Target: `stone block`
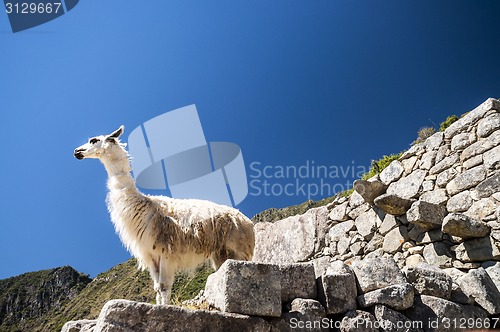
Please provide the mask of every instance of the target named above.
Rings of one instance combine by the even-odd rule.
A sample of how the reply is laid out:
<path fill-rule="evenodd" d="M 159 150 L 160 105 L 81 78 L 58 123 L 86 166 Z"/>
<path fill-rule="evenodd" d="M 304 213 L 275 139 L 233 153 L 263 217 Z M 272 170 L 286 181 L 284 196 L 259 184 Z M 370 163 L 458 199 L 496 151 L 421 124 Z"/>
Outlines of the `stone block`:
<path fill-rule="evenodd" d="M 281 297 L 281 273 L 279 267 L 275 265 L 244 261 L 228 260 L 217 271 L 208 277 L 204 294 L 209 304 L 223 312 L 227 312 L 259 316 L 280 317 L 282 304 Z"/>

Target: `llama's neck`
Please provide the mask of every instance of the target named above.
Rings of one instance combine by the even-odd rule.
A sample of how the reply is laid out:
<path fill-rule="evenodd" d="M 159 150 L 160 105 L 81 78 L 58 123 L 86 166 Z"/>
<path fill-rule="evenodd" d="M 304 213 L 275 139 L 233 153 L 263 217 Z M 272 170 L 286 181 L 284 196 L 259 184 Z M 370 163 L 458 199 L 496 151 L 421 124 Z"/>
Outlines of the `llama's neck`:
<path fill-rule="evenodd" d="M 110 192 L 116 191 L 140 194 L 135 185 L 135 182 L 131 175 L 131 169 L 130 162 L 127 156 L 118 156 L 120 157 L 115 156 L 103 158 L 101 160 L 104 165 L 106 170 L 108 174 L 108 178 L 107 185 Z"/>

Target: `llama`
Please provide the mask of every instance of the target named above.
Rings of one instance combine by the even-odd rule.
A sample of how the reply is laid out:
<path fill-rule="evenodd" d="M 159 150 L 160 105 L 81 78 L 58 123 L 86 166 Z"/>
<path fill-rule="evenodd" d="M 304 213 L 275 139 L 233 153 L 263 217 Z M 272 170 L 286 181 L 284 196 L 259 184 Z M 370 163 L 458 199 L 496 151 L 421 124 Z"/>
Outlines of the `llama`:
<path fill-rule="evenodd" d="M 93 137 L 85 144 L 74 150 L 74 155 L 77 159 L 96 158 L 102 162 L 108 174 L 108 182 L 107 207 L 116 231 L 127 250 L 138 259 L 139 269 L 148 269 L 154 284 L 157 304 L 169 304 L 172 285 L 176 271 L 190 271 L 208 259 L 212 261 L 214 268 L 218 269 L 226 259 L 252 260 L 255 240 L 253 224 L 246 216 L 236 209 L 204 200 L 186 199 L 175 199 L 170 197 L 145 195 L 138 190 L 130 173 L 131 169 L 128 152 L 125 150 L 126 144 L 120 142 L 119 138 L 125 130 L 122 126 L 111 134 Z"/>

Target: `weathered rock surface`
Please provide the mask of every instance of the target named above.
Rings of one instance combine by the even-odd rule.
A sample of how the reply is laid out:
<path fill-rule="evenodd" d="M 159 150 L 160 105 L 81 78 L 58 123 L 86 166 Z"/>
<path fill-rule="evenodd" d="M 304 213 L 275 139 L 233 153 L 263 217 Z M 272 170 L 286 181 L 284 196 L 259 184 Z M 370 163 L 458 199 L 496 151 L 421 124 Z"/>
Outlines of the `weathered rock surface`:
<path fill-rule="evenodd" d="M 214 307 L 224 312 L 228 312 L 260 316 L 281 317 L 282 296 L 281 275 L 279 267 L 275 265 L 251 262 L 231 260 L 227 260 L 219 269 L 219 270 L 208 277 L 204 294 L 209 304 Z"/>
<path fill-rule="evenodd" d="M 371 209 L 366 212 L 361 214 L 355 221 L 355 225 L 358 233 L 363 237 L 368 240 L 372 237 L 375 231 L 377 223 L 380 222 L 380 218 L 374 210 Z"/>
<path fill-rule="evenodd" d="M 440 132 L 437 132 L 431 136 L 426 140 L 424 144 L 426 148 L 427 151 L 434 150 L 439 148 L 443 142 L 444 137 L 444 133 Z"/>
<path fill-rule="evenodd" d="M 455 248 L 456 258 L 464 262 L 477 262 L 493 260 L 500 260 L 500 251 L 493 238 L 486 236 L 486 237 L 469 240 L 462 243 Z"/>
<path fill-rule="evenodd" d="M 429 170 L 429 174 L 437 174 L 442 172 L 448 169 L 454 165 L 459 161 L 459 155 L 457 154 L 453 154 L 445 158 L 435 165 Z"/>
<path fill-rule="evenodd" d="M 100 314 L 93 332 L 122 332 L 126 331 L 143 332 L 171 331 L 175 332 L 188 331 L 270 331 L 270 325 L 264 319 L 237 314 L 216 312 L 217 311 L 194 310 L 186 309 L 174 306 L 160 306 L 125 300 L 110 300 L 103 308 Z"/>
<path fill-rule="evenodd" d="M 478 155 L 464 161 L 462 165 L 465 170 L 467 170 L 479 165 L 483 162 L 483 157 L 482 155 Z"/>
<path fill-rule="evenodd" d="M 407 213 L 407 218 L 410 223 L 416 224 L 422 228 L 425 229 L 440 228 L 444 218 L 447 213 L 445 206 L 434 204 L 422 201 L 416 201 L 412 206 Z"/>
<path fill-rule="evenodd" d="M 283 314 L 283 325 L 275 327 L 280 331 L 302 331 L 306 332 L 313 331 L 329 332 L 329 328 L 325 327 L 323 321 L 326 317 L 325 309 L 323 307 L 318 301 L 314 300 L 297 298 L 292 301 L 290 311 Z M 270 331 L 274 331 L 273 327 Z"/>
<path fill-rule="evenodd" d="M 416 266 L 421 263 L 424 263 L 425 261 L 425 260 L 421 254 L 410 254 L 405 260 L 405 266 L 408 267 L 412 267 Z"/>
<path fill-rule="evenodd" d="M 399 227 L 395 228 L 389 232 L 385 235 L 382 248 L 386 252 L 391 253 L 395 253 L 401 249 L 403 244 L 408 238 L 407 228 L 404 225 Z"/>
<path fill-rule="evenodd" d="M 380 304 L 385 305 L 393 309 L 398 310 L 403 310 L 411 307 L 413 303 L 414 293 L 412 285 L 408 283 L 402 284 L 397 284 L 389 286 L 379 289 L 371 291 L 361 295 L 357 299 L 359 304 L 361 308 L 366 308 L 372 306 L 376 304 Z"/>
<path fill-rule="evenodd" d="M 460 159 L 463 161 L 478 155 L 482 154 L 495 146 L 493 142 L 489 140 L 480 140 L 472 144 L 465 149 L 464 149 L 460 155 Z"/>
<path fill-rule="evenodd" d="M 452 168 L 450 168 L 438 174 L 436 180 L 436 185 L 441 188 L 446 186 L 458 173 L 458 171 L 456 169 Z"/>
<path fill-rule="evenodd" d="M 451 213 L 446 216 L 443 221 L 442 228 L 442 232 L 448 234 L 466 239 L 472 238 L 483 237 L 490 233 L 490 227 L 486 223 L 479 221 L 473 219 L 463 214 L 457 213 Z"/>
<path fill-rule="evenodd" d="M 315 279 L 315 272 L 313 263 L 294 263 L 292 264 L 279 265 L 279 269 L 281 273 L 281 301 L 285 303 L 293 300 L 297 298 L 310 299 L 315 299 L 317 296 L 317 289 Z"/>
<path fill-rule="evenodd" d="M 459 212 L 466 211 L 472 206 L 473 202 L 472 198 L 469 191 L 463 191 L 453 196 L 448 200 L 447 204 L 447 208 L 448 212 Z"/>
<path fill-rule="evenodd" d="M 415 324 L 400 312 L 394 310 L 387 307 L 379 304 L 374 306 L 371 312 L 378 322 L 381 330 L 388 332 L 406 332 L 410 331 L 414 332 L 423 331 L 419 329 L 414 327 Z"/>
<path fill-rule="evenodd" d="M 97 324 L 97 320 L 88 320 L 84 320 L 70 321 L 66 322 L 62 328 L 61 332 L 91 332 L 93 331 L 96 324 Z"/>
<path fill-rule="evenodd" d="M 350 195 L 349 200 L 349 206 L 354 209 L 355 208 L 365 203 L 365 202 L 364 198 L 357 192 L 355 191 Z"/>
<path fill-rule="evenodd" d="M 379 330 L 376 324 L 376 320 L 374 316 L 368 312 L 359 310 L 347 312 L 341 322 L 340 327 L 340 332 L 356 332 L 360 331 L 365 332 L 378 332 Z"/>
<path fill-rule="evenodd" d="M 330 241 L 338 241 L 347 234 L 353 229 L 354 229 L 354 221 L 350 220 L 343 222 L 335 225 L 331 227 L 329 233 L 329 237 Z"/>
<path fill-rule="evenodd" d="M 453 151 L 462 150 L 468 146 L 476 141 L 476 136 L 472 133 L 462 133 L 453 137 L 451 141 L 451 150 Z"/>
<path fill-rule="evenodd" d="M 334 207 L 331 211 L 329 215 L 329 218 L 334 221 L 345 221 L 349 218 L 347 214 L 347 210 L 348 202 L 346 202 L 341 204 Z"/>
<path fill-rule="evenodd" d="M 415 321 L 422 322 L 422 329 L 425 331 L 457 331 L 459 329 L 449 323 L 452 322 L 460 322 L 460 320 L 466 321 L 470 318 L 471 326 L 464 326 L 469 329 L 477 327 L 473 321 L 479 319 L 483 321 L 487 317 L 487 313 L 481 308 L 471 305 L 462 305 L 447 300 L 432 296 L 426 295 L 419 296 L 415 296 L 414 303 L 412 307 L 404 311 L 404 313 L 410 320 Z"/>
<path fill-rule="evenodd" d="M 404 168 L 404 174 L 405 176 L 411 173 L 413 170 L 418 160 L 418 158 L 417 156 L 413 156 L 407 159 L 401 159 L 402 157 L 400 159 Z"/>
<path fill-rule="evenodd" d="M 463 214 L 477 220 L 481 220 L 486 221 L 487 219 L 491 220 L 495 220 L 496 218 L 494 214 L 496 210 L 500 205 L 493 197 L 487 197 L 489 198 L 484 198 L 474 202 L 470 208 L 466 211 Z"/>
<path fill-rule="evenodd" d="M 456 282 L 452 282 L 452 289 L 451 296 L 449 300 L 456 303 L 461 304 L 473 304 L 475 303 L 474 299 L 470 296 L 464 293 L 462 289 L 460 287 Z"/>
<path fill-rule="evenodd" d="M 400 197 L 396 194 L 384 194 L 374 199 L 374 205 L 381 209 L 385 212 L 392 215 L 402 215 L 406 213 L 411 206 L 413 202 L 413 200 Z"/>
<path fill-rule="evenodd" d="M 437 151 L 432 151 L 432 150 L 423 154 L 420 161 L 419 168 L 425 170 L 429 170 L 433 165 L 434 164 L 437 153 Z"/>
<path fill-rule="evenodd" d="M 255 225 L 255 242 L 254 261 L 277 264 L 300 262 L 306 261 L 313 256 L 320 243 L 324 242 L 324 238 L 322 238 L 320 229 L 326 224 L 326 220 L 319 218 L 317 214 L 310 210 L 303 215 L 293 216 L 273 223 L 267 222 L 260 222 Z"/>
<path fill-rule="evenodd" d="M 420 196 L 420 200 L 428 203 L 440 205 L 444 205 L 448 202 L 448 197 L 445 189 L 437 189 L 435 190 L 429 191 L 424 193 Z"/>
<path fill-rule="evenodd" d="M 499 291 L 500 289 L 500 262 L 488 261 L 490 262 L 485 262 L 482 267 L 485 268 L 486 271 Z"/>
<path fill-rule="evenodd" d="M 427 263 L 439 267 L 444 268 L 452 266 L 452 261 L 453 257 L 451 253 L 449 245 L 448 245 L 443 242 L 435 242 L 425 245 L 423 252 L 423 256 Z"/>
<path fill-rule="evenodd" d="M 419 264 L 419 265 L 405 269 L 406 280 L 413 285 L 417 294 L 422 295 L 430 295 L 449 300 L 451 296 L 452 288 L 452 278 L 442 270 L 434 266 L 427 264 Z"/>
<path fill-rule="evenodd" d="M 484 165 L 486 169 L 490 170 L 497 169 L 500 163 L 500 146 L 496 146 L 496 147 L 484 153 L 483 158 Z"/>
<path fill-rule="evenodd" d="M 500 128 L 500 114 L 496 113 L 495 113 L 483 119 L 478 122 L 477 133 L 479 137 L 486 137 L 499 128 Z"/>
<path fill-rule="evenodd" d="M 474 190 L 474 196 L 478 198 L 485 198 L 489 197 L 495 193 L 500 191 L 500 172 L 499 172 L 487 178 L 476 186 Z"/>
<path fill-rule="evenodd" d="M 388 185 L 393 182 L 398 180 L 402 175 L 404 171 L 404 168 L 401 162 L 397 160 L 395 160 L 387 167 L 380 173 L 380 180 L 383 184 Z"/>
<path fill-rule="evenodd" d="M 339 314 L 356 309 L 356 302 L 357 292 L 355 275 L 349 266 L 340 261 L 335 261 L 318 279 L 318 296 L 319 300 L 325 308 L 327 314 Z M 343 285 L 340 288 L 339 285 Z"/>
<path fill-rule="evenodd" d="M 356 180 L 353 184 L 354 190 L 362 196 L 365 201 L 372 205 L 374 204 L 374 199 L 386 192 L 388 186 L 382 182 L 377 180 L 372 181 L 364 180 Z"/>
<path fill-rule="evenodd" d="M 396 219 L 396 217 L 390 214 L 386 214 L 379 228 L 378 227 L 378 231 L 381 235 L 385 235 L 390 231 L 398 226 L 398 222 Z"/>
<path fill-rule="evenodd" d="M 478 269 L 470 270 L 467 274 L 460 278 L 459 277 L 458 283 L 465 294 L 471 296 L 475 301 L 477 303 L 490 314 L 496 314 L 500 313 L 500 292 L 483 267 Z"/>
<path fill-rule="evenodd" d="M 454 195 L 462 191 L 471 188 L 478 184 L 485 179 L 486 175 L 486 169 L 481 165 L 468 170 L 460 174 L 455 177 L 446 185 L 446 189 L 449 195 Z"/>
<path fill-rule="evenodd" d="M 440 241 L 443 239 L 443 235 L 440 229 L 435 229 L 428 231 L 426 231 L 422 232 L 420 226 L 419 228 L 416 224 L 410 232 L 409 235 L 416 233 L 417 235 L 416 237 L 410 236 L 410 238 L 414 239 L 418 245 L 426 244 L 434 242 Z"/>
<path fill-rule="evenodd" d="M 486 115 L 487 112 L 493 109 L 500 109 L 499 101 L 493 98 L 489 98 L 484 102 L 473 110 L 469 112 L 458 120 L 450 125 L 444 132 L 445 139 L 449 139 L 473 125 L 479 120 Z"/>
<path fill-rule="evenodd" d="M 392 285 L 397 284 L 402 284 L 406 283 L 406 279 L 393 259 L 375 257 L 373 258 L 356 261 L 352 263 L 352 268 L 356 276 L 361 292 L 365 293 Z"/>
<path fill-rule="evenodd" d="M 387 190 L 387 194 L 394 194 L 404 198 L 410 199 L 417 195 L 420 190 L 422 184 L 427 173 L 427 171 L 423 170 L 417 169 L 407 176 L 402 178 L 396 182 L 390 184 Z"/>

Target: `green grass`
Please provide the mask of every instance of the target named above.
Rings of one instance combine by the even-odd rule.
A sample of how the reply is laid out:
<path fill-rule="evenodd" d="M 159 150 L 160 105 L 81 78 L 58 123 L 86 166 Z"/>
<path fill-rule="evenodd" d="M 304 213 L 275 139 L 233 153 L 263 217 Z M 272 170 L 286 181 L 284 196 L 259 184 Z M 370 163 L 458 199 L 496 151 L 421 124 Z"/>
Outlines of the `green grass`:
<path fill-rule="evenodd" d="M 386 167 L 388 167 L 391 162 L 400 158 L 402 154 L 402 152 L 398 153 L 389 155 L 385 155 L 377 161 L 373 161 L 372 165 L 370 169 L 367 173 L 363 174 L 361 178 L 364 180 L 367 180 L 378 174 L 383 171 Z"/>
<path fill-rule="evenodd" d="M 172 289 L 171 303 L 175 305 L 180 305 L 183 301 L 194 298 L 199 292 L 205 288 L 206 281 L 209 275 L 216 271 L 207 264 L 199 267 L 196 270 L 193 274 L 181 273 L 177 275 L 174 283 Z"/>
<path fill-rule="evenodd" d="M 458 116 L 454 115 L 450 115 L 452 116 L 448 116 L 447 119 L 440 124 L 440 131 L 442 132 L 447 128 L 453 123 L 459 119 Z"/>
<path fill-rule="evenodd" d="M 326 205 L 334 200 L 338 195 L 334 195 L 317 201 L 309 200 L 303 203 L 283 208 L 271 208 L 264 211 L 251 218 L 254 223 L 261 222 L 274 222 L 286 218 L 290 216 L 302 214 L 309 210 L 309 209 Z"/>

